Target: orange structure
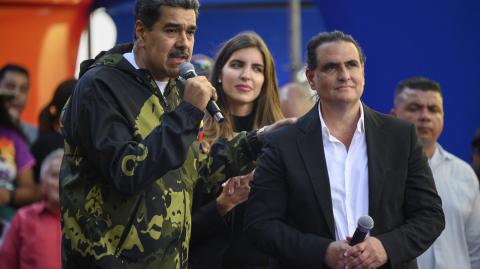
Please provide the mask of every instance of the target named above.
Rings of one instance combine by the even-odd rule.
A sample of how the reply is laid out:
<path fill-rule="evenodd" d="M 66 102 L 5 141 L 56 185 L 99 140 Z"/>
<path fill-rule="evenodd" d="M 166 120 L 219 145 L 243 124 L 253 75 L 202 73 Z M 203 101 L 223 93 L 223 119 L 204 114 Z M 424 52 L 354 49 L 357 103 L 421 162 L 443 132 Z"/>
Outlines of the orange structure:
<path fill-rule="evenodd" d="M 10 63 L 18 64 L 26 67 L 30 73 L 30 94 L 26 109 L 21 115 L 23 120 L 36 124 L 39 111 L 47 104 L 59 83 L 74 76 L 75 67 L 80 36 L 87 23 L 91 0 L 0 0 L 0 66 Z"/>

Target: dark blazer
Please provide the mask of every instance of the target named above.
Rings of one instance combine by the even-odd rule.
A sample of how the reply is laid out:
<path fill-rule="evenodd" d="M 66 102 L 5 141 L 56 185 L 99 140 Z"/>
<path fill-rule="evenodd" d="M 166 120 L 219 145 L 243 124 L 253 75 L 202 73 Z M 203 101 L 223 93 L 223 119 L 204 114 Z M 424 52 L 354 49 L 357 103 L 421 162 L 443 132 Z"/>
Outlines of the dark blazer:
<path fill-rule="evenodd" d="M 323 262 L 327 246 L 336 239 L 329 180 L 322 140 L 322 132 L 317 105 L 294 125 L 284 127 L 266 137 L 266 142 L 256 170 L 245 217 L 245 225 L 250 240 L 271 256 L 271 268 L 327 268 Z M 369 215 L 375 220 L 375 226 L 371 231 L 371 235 L 377 237 L 382 243 L 390 260 L 381 268 L 417 268 L 415 258 L 430 246 L 444 228 L 444 217 L 440 198 L 437 194 L 432 175 L 427 159 L 417 138 L 414 125 L 374 111 L 364 105 L 364 121 L 366 133 L 369 181 Z"/>

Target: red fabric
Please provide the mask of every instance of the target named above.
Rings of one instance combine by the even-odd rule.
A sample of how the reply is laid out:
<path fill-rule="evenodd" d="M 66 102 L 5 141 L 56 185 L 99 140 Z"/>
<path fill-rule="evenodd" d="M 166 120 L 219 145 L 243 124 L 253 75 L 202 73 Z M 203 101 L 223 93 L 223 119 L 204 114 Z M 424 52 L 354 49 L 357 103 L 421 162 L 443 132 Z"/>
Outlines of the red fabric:
<path fill-rule="evenodd" d="M 59 214 L 54 214 L 47 210 L 43 202 L 39 202 L 19 209 L 11 222 L 6 236 L 0 251 L 0 268 L 5 269 L 61 269 L 61 227 Z"/>

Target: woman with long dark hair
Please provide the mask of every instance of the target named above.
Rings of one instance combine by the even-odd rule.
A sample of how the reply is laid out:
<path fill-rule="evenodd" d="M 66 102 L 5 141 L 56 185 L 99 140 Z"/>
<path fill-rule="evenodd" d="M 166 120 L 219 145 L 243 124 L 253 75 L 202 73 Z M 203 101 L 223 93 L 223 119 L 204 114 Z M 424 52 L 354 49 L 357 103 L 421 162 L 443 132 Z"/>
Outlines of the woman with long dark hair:
<path fill-rule="evenodd" d="M 40 166 L 46 156 L 54 150 L 59 149 L 64 147 L 64 141 L 60 131 L 60 114 L 65 104 L 75 88 L 77 81 L 76 79 L 68 79 L 59 84 L 51 100 L 42 110 L 39 115 L 39 132 L 36 141 L 32 144 L 31 149 L 33 155 L 37 161 L 37 165 L 34 166 L 34 179 L 38 182 L 40 175 Z"/>
<path fill-rule="evenodd" d="M 252 32 L 245 32 L 237 35 L 226 42 L 220 50 L 214 64 L 210 79 L 211 83 L 217 90 L 218 98 L 217 103 L 225 117 L 225 121 L 221 124 L 216 124 L 208 114 L 205 118 L 204 136 L 202 145 L 203 151 L 209 151 L 209 146 L 221 139 L 231 140 L 238 133 L 245 131 L 251 132 L 264 126 L 271 125 L 283 118 L 280 107 L 277 82 L 273 58 L 269 50 L 260 36 Z M 238 168 L 238 171 L 248 171 L 249 173 L 230 178 L 220 186 L 209 190 L 200 181 L 197 185 L 194 194 L 193 202 L 191 247 L 190 252 L 190 265 L 192 269 L 203 268 L 264 268 L 268 266 L 268 258 L 248 243 L 243 233 L 243 221 L 244 203 L 247 199 L 250 188 L 249 184 L 253 177 L 253 166 L 248 169 Z"/>

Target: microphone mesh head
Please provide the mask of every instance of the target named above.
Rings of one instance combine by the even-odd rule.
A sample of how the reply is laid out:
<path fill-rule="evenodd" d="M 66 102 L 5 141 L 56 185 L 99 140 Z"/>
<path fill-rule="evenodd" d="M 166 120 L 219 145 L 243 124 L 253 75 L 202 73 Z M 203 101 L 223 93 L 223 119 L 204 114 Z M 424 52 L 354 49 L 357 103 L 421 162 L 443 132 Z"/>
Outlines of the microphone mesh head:
<path fill-rule="evenodd" d="M 368 216 L 363 216 L 359 218 L 358 222 L 358 226 L 359 226 L 367 230 L 371 230 L 374 226 L 374 222 L 372 218 L 371 217 L 367 215 Z"/>
<path fill-rule="evenodd" d="M 194 73 L 195 71 L 194 66 L 189 62 L 184 62 L 186 63 L 182 63 L 179 67 L 179 73 L 182 77 L 189 72 L 193 71 Z"/>

